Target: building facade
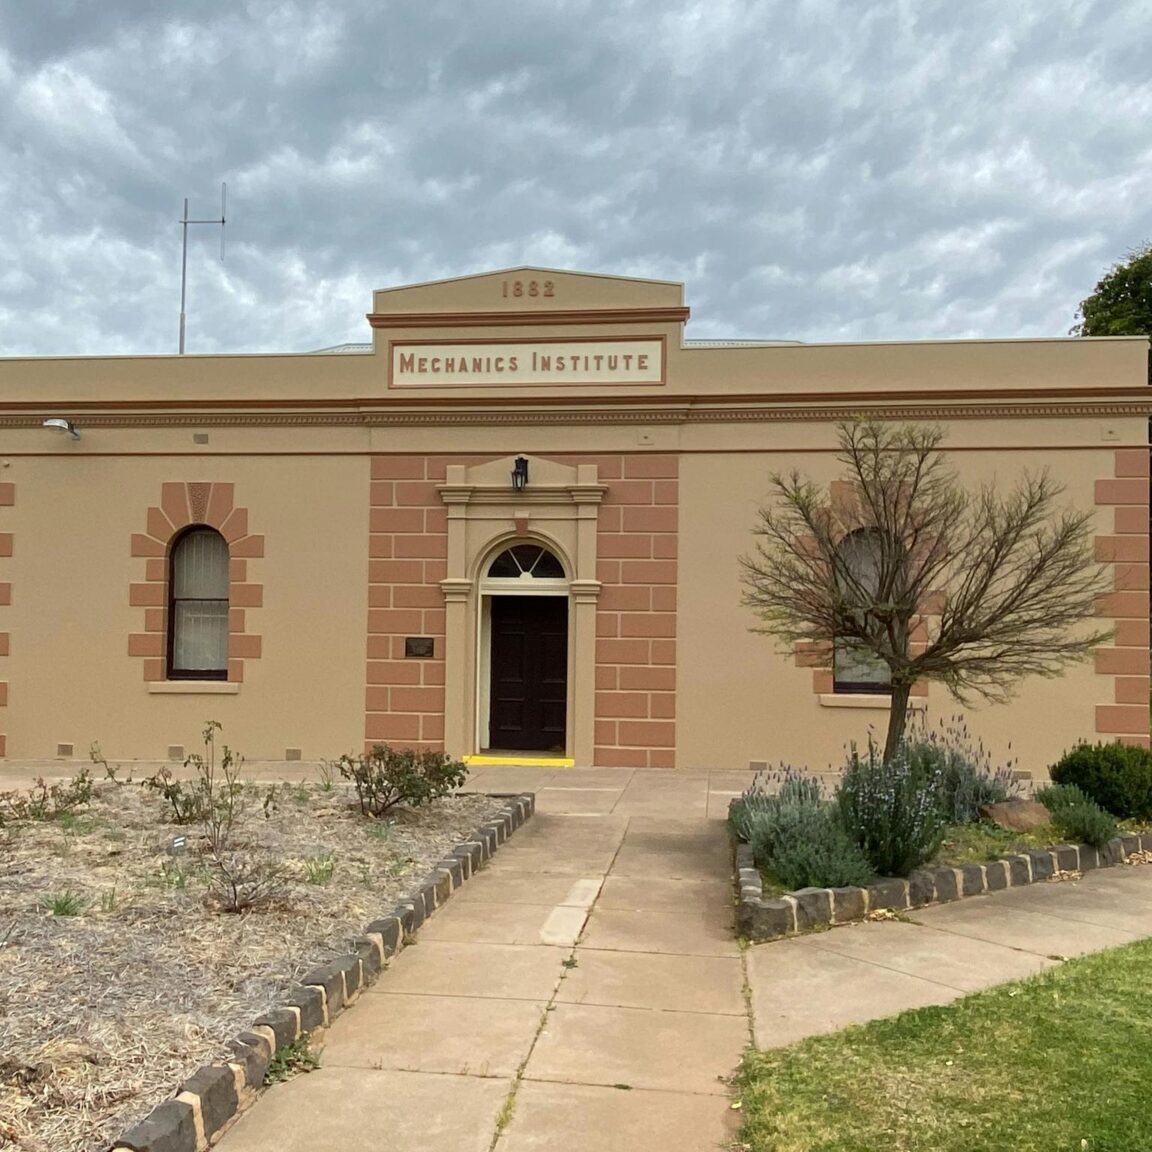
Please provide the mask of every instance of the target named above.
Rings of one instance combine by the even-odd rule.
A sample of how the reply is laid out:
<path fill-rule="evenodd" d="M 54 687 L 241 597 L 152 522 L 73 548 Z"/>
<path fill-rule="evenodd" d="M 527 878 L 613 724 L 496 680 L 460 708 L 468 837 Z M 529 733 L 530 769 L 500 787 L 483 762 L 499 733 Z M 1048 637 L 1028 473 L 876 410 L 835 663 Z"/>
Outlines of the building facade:
<path fill-rule="evenodd" d="M 15 761 L 86 755 L 95 740 L 109 757 L 165 760 L 195 746 L 204 719 L 222 721 L 228 741 L 252 759 L 322 759 L 378 741 L 596 765 L 686 769 L 784 761 L 821 771 L 887 719 L 884 693 L 840 692 L 810 652 L 778 650 L 740 601 L 739 565 L 773 472 L 798 468 L 822 483 L 837 480 L 835 423 L 861 413 L 945 425 L 952 464 L 973 484 L 1049 467 L 1076 505 L 1096 508 L 1097 551 L 1115 586 L 1099 610 L 1115 627 L 1114 641 L 1062 678 L 1025 683 L 1011 705 L 977 709 L 969 723 L 999 755 L 1009 743 L 1034 770 L 1079 738 L 1149 742 L 1147 341 L 1070 339 L 834 345 L 686 341 L 680 285 L 525 268 L 376 292 L 369 344 L 311 354 L 11 359 L 0 361 L 0 723 L 4 753 Z M 957 708 L 935 684 L 917 699 L 931 717 Z"/>

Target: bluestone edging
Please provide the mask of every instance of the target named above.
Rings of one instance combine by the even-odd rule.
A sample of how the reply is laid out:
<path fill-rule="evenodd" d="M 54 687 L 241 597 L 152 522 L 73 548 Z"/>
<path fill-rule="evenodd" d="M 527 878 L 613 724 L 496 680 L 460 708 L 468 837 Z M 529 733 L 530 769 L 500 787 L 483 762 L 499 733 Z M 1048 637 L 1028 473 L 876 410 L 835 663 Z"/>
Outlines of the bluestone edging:
<path fill-rule="evenodd" d="M 495 817 L 477 828 L 468 839 L 456 845 L 410 895 L 382 917 L 369 923 L 355 943 L 355 950 L 311 970 L 284 997 L 280 1006 L 262 1015 L 230 1042 L 231 1055 L 225 1064 L 201 1067 L 181 1085 L 174 1097 L 164 1101 L 114 1142 L 110 1152 L 203 1152 L 227 1130 L 238 1115 L 252 1103 L 276 1052 L 331 1024 L 383 970 L 388 959 L 400 952 L 425 920 L 471 877 L 535 811 L 535 795 L 527 794 L 491 794 L 493 798 L 509 801 Z"/>
<path fill-rule="evenodd" d="M 808 888 L 765 899 L 761 877 L 749 843 L 737 840 L 734 852 L 738 891 L 737 928 L 740 935 L 755 942 L 769 941 L 808 930 L 860 920 L 876 910 L 904 911 L 1045 880 L 1060 872 L 1081 872 L 1122 863 L 1135 853 L 1152 853 L 1152 832 L 1118 836 L 1099 849 L 1086 845 L 1063 844 L 1047 849 L 1036 849 L 989 863 L 924 869 L 913 872 L 907 879 L 882 879 L 866 887 L 830 888 Z"/>

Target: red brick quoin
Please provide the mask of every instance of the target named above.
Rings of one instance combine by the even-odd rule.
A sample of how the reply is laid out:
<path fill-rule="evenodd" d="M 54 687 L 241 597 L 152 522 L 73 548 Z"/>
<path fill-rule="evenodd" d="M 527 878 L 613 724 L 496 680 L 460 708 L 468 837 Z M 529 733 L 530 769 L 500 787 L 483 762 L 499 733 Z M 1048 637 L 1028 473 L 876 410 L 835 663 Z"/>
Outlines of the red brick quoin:
<path fill-rule="evenodd" d="M 228 543 L 230 560 L 228 682 L 243 682 L 245 660 L 261 657 L 262 637 L 249 631 L 249 610 L 263 606 L 263 584 L 249 581 L 248 560 L 264 557 L 264 536 L 248 533 L 248 508 L 235 506 L 233 483 L 172 482 L 162 484 L 160 505 L 147 509 L 147 531 L 131 537 L 131 556 L 145 560 L 145 580 L 129 585 L 129 604 L 143 610 L 143 630 L 128 636 L 128 655 L 141 658 L 144 680 L 154 682 L 166 680 L 166 662 L 169 554 L 172 541 L 184 528 L 201 524 L 218 530 Z"/>
<path fill-rule="evenodd" d="M 473 463 L 471 457 L 377 456 L 372 459 L 371 470 L 365 744 L 384 742 L 417 748 L 442 750 L 444 737 L 445 609 L 440 583 L 447 575 L 447 513 L 436 487 L 444 482 L 447 463 Z M 432 638 L 434 655 L 430 658 L 405 658 L 406 637 Z"/>
<path fill-rule="evenodd" d="M 597 537 L 597 577 L 602 585 L 597 611 L 595 738 L 594 765 L 667 768 L 675 767 L 678 520 L 678 458 L 674 455 L 636 454 L 629 455 L 564 458 L 569 463 L 596 463 L 600 482 L 608 487 L 599 510 Z"/>
<path fill-rule="evenodd" d="M 1114 452 L 1113 476 L 1096 481 L 1095 494 L 1100 532 L 1095 538 L 1096 560 L 1111 567 L 1114 591 L 1100 599 L 1097 612 L 1112 623 L 1114 630 L 1113 644 L 1096 650 L 1095 673 L 1111 681 L 1108 702 L 1096 706 L 1095 727 L 1099 737 L 1149 747 L 1149 453 L 1147 448 L 1125 448 Z"/>

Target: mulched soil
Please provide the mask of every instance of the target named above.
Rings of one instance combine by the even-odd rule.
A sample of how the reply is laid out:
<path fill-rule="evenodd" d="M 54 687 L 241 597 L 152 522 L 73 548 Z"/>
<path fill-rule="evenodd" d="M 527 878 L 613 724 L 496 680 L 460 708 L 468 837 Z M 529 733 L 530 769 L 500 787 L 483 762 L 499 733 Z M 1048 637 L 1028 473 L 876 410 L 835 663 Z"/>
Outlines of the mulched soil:
<path fill-rule="evenodd" d="M 164 800 L 133 783 L 100 782 L 90 803 L 66 817 L 0 826 L 0 1146 L 28 1152 L 96 1152 L 147 1113 L 198 1067 L 224 1059 L 229 1041 L 310 968 L 343 953 L 369 920 L 385 913 L 455 845 L 500 808 L 501 802 L 482 796 L 456 796 L 414 810 L 397 809 L 380 821 L 362 816 L 351 791 L 331 780 L 307 784 L 246 784 L 232 840 L 243 859 L 276 872 L 277 897 L 269 907 L 237 914 L 220 911 L 211 896 L 212 860 L 199 826 L 175 826 Z M 71 898 L 76 913 L 55 915 L 48 902 Z M 171 845 L 179 834 L 188 839 L 182 852 Z"/>

